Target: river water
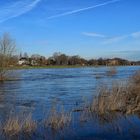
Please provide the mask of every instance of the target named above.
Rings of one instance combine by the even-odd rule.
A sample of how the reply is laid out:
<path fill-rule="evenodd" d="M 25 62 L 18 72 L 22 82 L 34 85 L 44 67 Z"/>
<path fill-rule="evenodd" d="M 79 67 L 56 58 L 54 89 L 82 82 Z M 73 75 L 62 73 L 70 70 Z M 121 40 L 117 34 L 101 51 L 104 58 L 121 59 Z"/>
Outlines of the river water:
<path fill-rule="evenodd" d="M 106 73 L 113 68 L 107 67 L 94 67 L 74 68 L 52 69 L 33 69 L 17 70 L 13 72 L 16 73 L 17 79 L 12 81 L 7 81 L 3 83 L 0 83 L 0 117 L 3 118 L 8 115 L 11 110 L 34 110 L 34 116 L 36 119 L 40 119 L 43 117 L 42 113 L 43 108 L 49 108 L 53 102 L 63 105 L 67 110 L 75 107 L 76 106 L 81 106 L 85 99 L 88 100 L 92 99 L 91 97 L 96 96 L 98 87 L 103 84 L 108 84 L 112 83 L 112 81 L 116 80 L 121 81 L 125 80 L 131 76 L 136 70 L 140 70 L 140 66 L 123 66 L 119 67 L 115 67 L 117 73 L 110 76 Z M 89 127 L 85 127 L 76 133 L 82 136 L 78 139 L 86 138 L 90 139 L 90 136 L 101 138 L 113 139 L 113 136 L 109 135 L 103 136 L 108 133 L 104 133 L 99 137 L 101 130 L 97 127 L 91 127 L 94 129 L 98 129 L 98 131 L 93 129 L 92 133 L 82 134 L 81 131 L 92 132 L 88 130 L 90 128 L 91 122 L 86 124 Z M 140 123 L 140 122 L 137 116 L 132 117 L 135 121 Z M 133 137 L 128 136 L 127 139 L 131 138 Z M 120 123 L 125 122 L 124 120 Z M 95 124 L 100 124 L 96 122 Z M 124 137 L 119 137 L 122 138 Z"/>

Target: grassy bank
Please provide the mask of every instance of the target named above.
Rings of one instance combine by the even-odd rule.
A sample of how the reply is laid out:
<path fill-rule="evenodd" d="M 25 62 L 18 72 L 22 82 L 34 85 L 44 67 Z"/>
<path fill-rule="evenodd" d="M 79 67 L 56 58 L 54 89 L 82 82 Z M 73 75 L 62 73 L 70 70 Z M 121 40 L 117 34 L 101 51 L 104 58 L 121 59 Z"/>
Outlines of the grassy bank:
<path fill-rule="evenodd" d="M 80 68 L 85 67 L 87 66 L 75 65 L 49 65 L 47 66 L 15 66 L 10 68 L 11 70 L 14 69 L 12 70 L 17 69 L 17 70 L 20 69 L 57 69 L 70 68 Z"/>

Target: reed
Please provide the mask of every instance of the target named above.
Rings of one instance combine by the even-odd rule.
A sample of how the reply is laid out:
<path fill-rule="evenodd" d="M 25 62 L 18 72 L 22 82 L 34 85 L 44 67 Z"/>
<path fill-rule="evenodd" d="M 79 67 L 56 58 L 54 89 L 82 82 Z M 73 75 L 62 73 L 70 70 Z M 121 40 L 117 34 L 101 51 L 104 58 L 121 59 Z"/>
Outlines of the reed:
<path fill-rule="evenodd" d="M 31 134 L 34 132 L 35 132 L 35 131 L 37 127 L 37 122 L 36 121 L 32 119 L 32 114 L 29 114 L 25 119 L 22 126 L 22 130 L 24 133 Z"/>
<path fill-rule="evenodd" d="M 51 129 L 58 130 L 63 129 L 70 124 L 71 120 L 71 113 L 66 113 L 62 108 L 59 112 L 55 107 L 53 107 L 50 112 L 50 114 L 47 119 L 48 120 L 44 122 L 46 122 L 45 125 L 46 127 L 50 127 Z"/>
<path fill-rule="evenodd" d="M 140 111 L 140 71 L 138 71 L 131 77 L 126 81 L 122 83 L 120 82 L 115 82 L 111 85 L 105 86 L 100 87 L 100 89 L 97 96 L 93 99 L 93 103 L 92 101 L 90 108 L 92 112 L 93 111 L 96 112 L 100 114 L 104 114 L 112 112 L 119 112 L 128 114 L 139 113 Z"/>
<path fill-rule="evenodd" d="M 20 121 L 18 116 L 14 117 L 11 117 L 11 115 L 8 119 L 8 121 L 7 119 L 3 126 L 3 131 L 6 135 L 10 135 L 11 136 L 19 134 L 22 129 L 22 125 Z"/>

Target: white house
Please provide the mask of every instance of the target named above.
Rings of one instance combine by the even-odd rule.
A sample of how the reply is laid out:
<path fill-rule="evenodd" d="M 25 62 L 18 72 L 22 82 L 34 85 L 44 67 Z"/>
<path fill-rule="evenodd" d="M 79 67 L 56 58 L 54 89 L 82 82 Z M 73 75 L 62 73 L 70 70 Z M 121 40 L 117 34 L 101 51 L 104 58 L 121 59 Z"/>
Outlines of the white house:
<path fill-rule="evenodd" d="M 29 63 L 27 59 L 28 58 L 20 58 L 18 62 L 18 65 L 25 65 Z"/>

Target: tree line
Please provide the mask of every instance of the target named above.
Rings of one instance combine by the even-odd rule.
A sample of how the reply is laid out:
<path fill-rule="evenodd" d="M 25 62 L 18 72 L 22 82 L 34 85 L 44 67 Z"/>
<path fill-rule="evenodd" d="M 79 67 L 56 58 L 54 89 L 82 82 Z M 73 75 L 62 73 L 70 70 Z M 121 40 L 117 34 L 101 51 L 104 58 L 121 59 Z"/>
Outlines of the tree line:
<path fill-rule="evenodd" d="M 24 65 L 31 65 L 31 66 L 35 65 L 39 66 L 54 65 L 64 65 L 64 66 L 68 65 L 72 65 L 87 66 L 109 66 L 116 65 L 114 66 L 127 65 L 140 65 L 140 61 L 129 61 L 125 59 L 119 58 L 107 58 L 91 59 L 87 59 L 83 58 L 78 55 L 70 56 L 63 53 L 57 52 L 55 52 L 52 56 L 47 58 L 38 54 L 34 54 L 29 57 L 27 54 L 28 53 L 24 53 L 22 56 L 21 54 L 19 60 L 25 60 L 23 64 Z"/>

